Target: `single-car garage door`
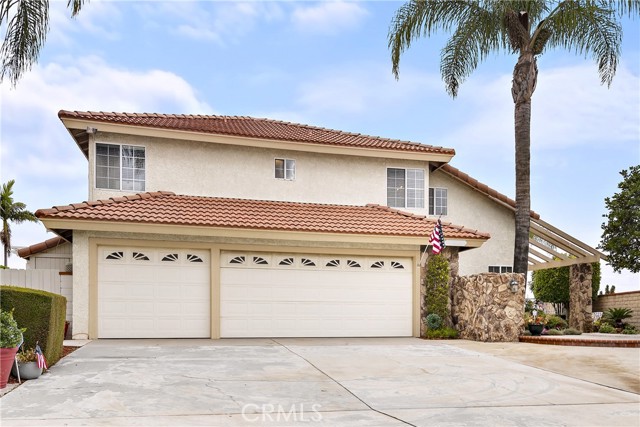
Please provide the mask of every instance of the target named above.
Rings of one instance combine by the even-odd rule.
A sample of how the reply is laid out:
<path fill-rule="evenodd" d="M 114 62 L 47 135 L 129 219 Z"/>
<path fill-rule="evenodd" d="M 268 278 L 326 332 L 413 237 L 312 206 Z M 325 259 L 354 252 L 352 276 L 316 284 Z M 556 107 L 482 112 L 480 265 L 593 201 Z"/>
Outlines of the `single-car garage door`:
<path fill-rule="evenodd" d="M 208 251 L 196 250 L 120 247 L 98 247 L 98 338 L 210 338 L 210 264 Z"/>
<path fill-rule="evenodd" d="M 412 336 L 412 276 L 411 259 L 405 258 L 280 254 L 223 252 L 221 263 L 221 337 L 325 337 Z"/>

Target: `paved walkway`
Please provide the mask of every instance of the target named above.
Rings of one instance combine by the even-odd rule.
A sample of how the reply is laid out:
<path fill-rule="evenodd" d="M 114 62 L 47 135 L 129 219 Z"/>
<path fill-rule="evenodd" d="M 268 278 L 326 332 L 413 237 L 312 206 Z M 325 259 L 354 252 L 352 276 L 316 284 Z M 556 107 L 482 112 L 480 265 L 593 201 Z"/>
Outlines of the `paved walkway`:
<path fill-rule="evenodd" d="M 638 426 L 640 422 L 640 397 L 637 384 L 623 379 L 639 373 L 640 349 L 561 347 L 520 343 L 492 344 L 463 341 L 430 341 L 409 338 L 395 339 L 161 340 L 107 340 L 91 342 L 65 358 L 39 379 L 24 384 L 0 399 L 1 426 L 82 425 L 146 425 L 161 426 L 184 425 L 242 426 L 249 425 L 395 426 L 483 425 L 492 426 L 548 426 L 567 425 Z"/>

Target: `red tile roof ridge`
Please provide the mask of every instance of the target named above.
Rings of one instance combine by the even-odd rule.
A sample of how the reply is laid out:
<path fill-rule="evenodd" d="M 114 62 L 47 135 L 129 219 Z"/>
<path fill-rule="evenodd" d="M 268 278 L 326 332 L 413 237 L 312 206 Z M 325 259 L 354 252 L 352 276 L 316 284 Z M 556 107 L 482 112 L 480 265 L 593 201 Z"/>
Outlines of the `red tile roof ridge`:
<path fill-rule="evenodd" d="M 30 256 L 61 245 L 67 242 L 64 238 L 57 236 L 41 242 L 20 249 L 16 252 L 21 258 L 25 258 Z"/>
<path fill-rule="evenodd" d="M 516 208 L 516 202 L 512 199 L 485 184 L 480 182 L 466 173 L 448 164 L 443 164 L 439 169 L 463 182 L 479 191 L 504 203 L 514 209 Z M 530 209 L 530 216 L 535 219 L 540 219 L 540 215 L 534 211 Z"/>
<path fill-rule="evenodd" d="M 428 237 L 433 228 L 434 220 L 417 215 L 378 205 L 347 205 L 215 197 L 188 195 L 177 195 L 171 192 L 160 191 L 136 194 L 97 201 L 38 210 L 35 215 L 42 219 L 60 218 L 82 220 L 186 225 L 206 227 L 219 227 L 293 231 L 326 232 L 377 235 L 416 236 Z M 453 227 L 445 225 L 445 233 L 456 239 L 489 239 L 489 234 L 474 232 L 459 226 Z"/>
<path fill-rule="evenodd" d="M 395 208 L 390 207 L 377 204 L 368 204 L 365 206 L 394 213 L 408 217 L 410 217 L 420 219 L 424 219 L 431 220 L 424 215 L 420 215 L 404 211 L 399 210 Z"/>
<path fill-rule="evenodd" d="M 454 149 L 411 141 L 396 139 L 345 131 L 299 123 L 289 121 L 247 116 L 212 115 L 173 114 L 153 113 L 137 113 L 92 111 L 60 110 L 57 115 L 60 119 L 69 117 L 78 118 L 92 118 L 98 120 L 102 117 L 108 118 L 112 118 L 120 116 L 130 118 L 173 118 L 178 119 L 182 118 L 199 119 L 217 119 L 235 121 L 242 121 L 262 122 L 274 124 L 279 124 L 312 131 L 319 131 L 328 132 L 336 135 L 367 138 L 381 142 L 395 143 L 427 149 L 431 149 L 451 154 L 456 154 Z"/>
<path fill-rule="evenodd" d="M 157 192 L 138 193 L 133 195 L 126 195 L 118 197 L 112 197 L 108 199 L 100 199 L 92 201 L 86 201 L 79 203 L 75 203 L 67 205 L 60 205 L 49 208 L 39 209 L 35 212 L 36 217 L 51 215 L 60 212 L 71 210 L 76 210 L 84 208 L 89 208 L 101 205 L 104 205 L 121 202 L 146 199 L 156 197 L 171 196 L 176 194 L 169 191 L 159 191 Z"/>
<path fill-rule="evenodd" d="M 450 227 L 462 232 L 467 232 L 476 234 L 490 238 L 490 233 L 485 232 L 481 232 L 477 229 L 473 229 L 451 223 L 452 222 L 441 221 L 443 226 L 445 226 Z M 446 244 L 446 239 L 445 242 Z"/>

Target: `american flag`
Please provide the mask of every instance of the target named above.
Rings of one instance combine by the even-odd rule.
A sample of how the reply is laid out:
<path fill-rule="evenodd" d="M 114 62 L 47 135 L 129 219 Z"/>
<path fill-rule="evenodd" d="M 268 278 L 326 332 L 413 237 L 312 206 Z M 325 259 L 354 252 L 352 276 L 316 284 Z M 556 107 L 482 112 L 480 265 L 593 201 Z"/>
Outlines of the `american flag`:
<path fill-rule="evenodd" d="M 46 370 L 48 369 L 47 367 L 45 358 L 41 349 L 39 345 L 37 344 L 36 343 L 35 352 L 36 352 L 37 364 L 39 368 Z"/>
<path fill-rule="evenodd" d="M 444 233 L 443 234 L 442 224 L 439 218 L 434 228 L 430 237 L 429 244 L 432 245 L 432 250 L 433 254 L 439 254 L 445 246 Z"/>

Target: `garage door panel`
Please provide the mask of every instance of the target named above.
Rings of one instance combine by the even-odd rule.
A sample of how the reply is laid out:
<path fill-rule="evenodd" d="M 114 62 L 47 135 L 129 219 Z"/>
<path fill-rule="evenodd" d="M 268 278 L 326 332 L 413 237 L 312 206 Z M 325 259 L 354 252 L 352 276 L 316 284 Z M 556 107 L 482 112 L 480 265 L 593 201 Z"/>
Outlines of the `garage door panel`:
<path fill-rule="evenodd" d="M 104 338 L 210 338 L 210 265 L 207 251 L 155 248 L 138 249 L 130 247 L 110 247 L 99 251 L 98 270 L 98 337 Z M 169 254 L 172 261 L 161 261 Z M 114 254 L 111 259 L 106 259 L 110 254 Z M 199 258 L 202 262 L 191 262 Z M 142 261 L 141 257 L 148 257 Z"/>
<path fill-rule="evenodd" d="M 319 257 L 298 255 L 287 256 L 267 254 L 261 257 L 272 262 L 268 267 L 251 264 L 252 254 L 230 254 L 222 257 L 221 280 L 221 336 L 226 337 L 281 337 L 374 336 L 410 336 L 412 332 L 412 302 L 413 276 L 410 269 L 392 269 L 391 258 L 375 264 L 383 268 L 373 269 L 371 265 L 383 258 L 368 259 L 342 256 Z M 273 261 L 290 257 L 291 261 L 288 266 L 273 265 Z M 227 262 L 235 257 L 238 262 L 242 257 L 247 260 L 246 265 L 232 265 Z M 396 265 L 411 266 L 409 259 L 398 259 Z M 315 261 L 315 266 L 302 265 L 303 258 Z M 359 264 L 359 268 L 348 267 L 347 260 Z M 329 267 L 330 262 L 338 267 Z"/>

